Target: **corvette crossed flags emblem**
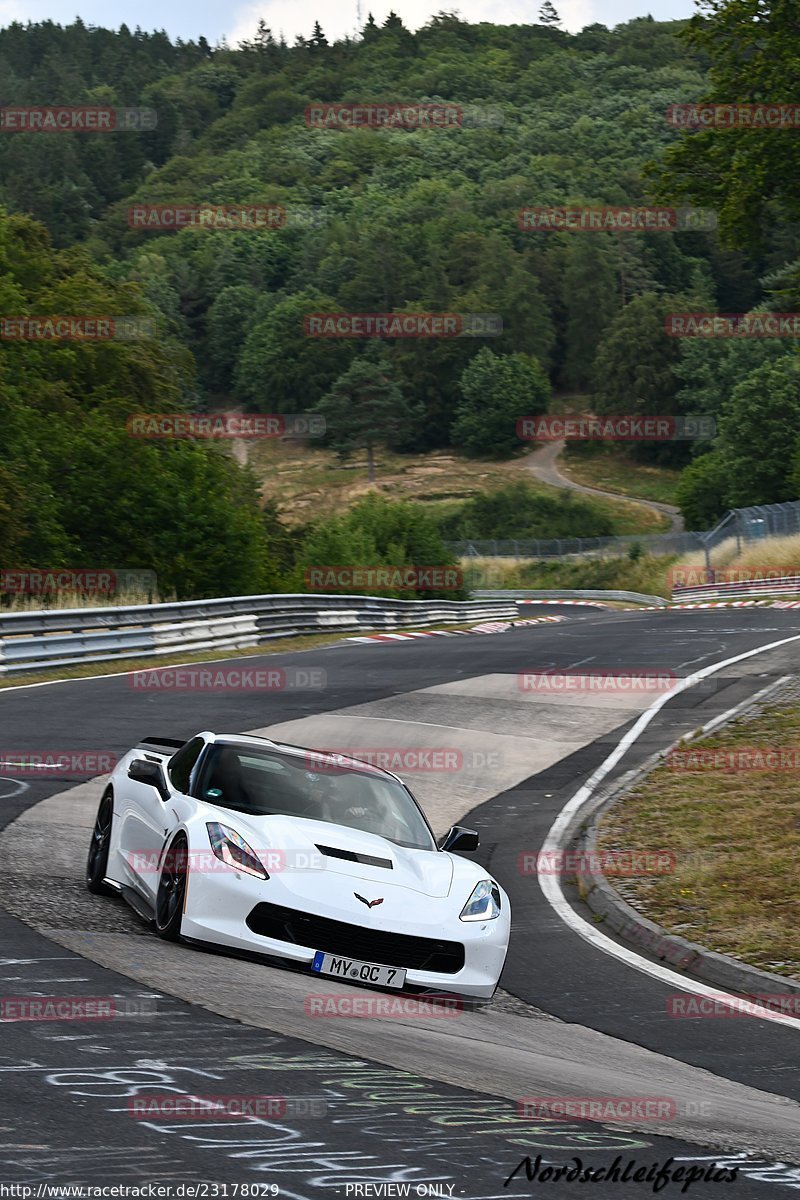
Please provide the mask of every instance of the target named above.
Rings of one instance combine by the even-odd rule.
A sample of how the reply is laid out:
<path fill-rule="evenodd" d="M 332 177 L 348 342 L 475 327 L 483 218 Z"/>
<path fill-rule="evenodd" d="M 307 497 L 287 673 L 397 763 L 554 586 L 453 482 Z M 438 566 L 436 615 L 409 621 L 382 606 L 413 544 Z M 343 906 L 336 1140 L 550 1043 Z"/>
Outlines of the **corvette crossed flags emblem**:
<path fill-rule="evenodd" d="M 368 900 L 359 894 L 354 892 L 355 897 L 370 908 L 374 907 L 383 903 L 383 898 L 381 898 L 371 901 Z"/>

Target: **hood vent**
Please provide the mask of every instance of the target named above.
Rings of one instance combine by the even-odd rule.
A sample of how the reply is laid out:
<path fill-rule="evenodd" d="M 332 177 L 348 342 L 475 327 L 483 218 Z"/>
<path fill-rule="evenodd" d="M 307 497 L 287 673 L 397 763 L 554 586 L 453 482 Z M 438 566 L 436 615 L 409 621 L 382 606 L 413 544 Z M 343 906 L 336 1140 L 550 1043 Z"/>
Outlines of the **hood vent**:
<path fill-rule="evenodd" d="M 386 869 L 393 869 L 393 864 L 391 860 L 333 847 L 322 845 L 316 845 L 317 849 L 326 856 L 343 860 Z"/>

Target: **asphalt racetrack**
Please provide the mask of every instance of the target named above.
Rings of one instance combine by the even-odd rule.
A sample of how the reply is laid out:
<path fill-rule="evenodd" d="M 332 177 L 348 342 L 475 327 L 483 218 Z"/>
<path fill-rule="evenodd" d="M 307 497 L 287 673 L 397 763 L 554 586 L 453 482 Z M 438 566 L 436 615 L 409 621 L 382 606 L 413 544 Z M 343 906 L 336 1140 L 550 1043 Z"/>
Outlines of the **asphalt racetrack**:
<path fill-rule="evenodd" d="M 61 776 L 0 778 L 0 993 L 6 997 L 116 997 L 119 1015 L 110 1021 L 0 1021 L 0 1184 L 29 1187 L 20 1197 L 47 1196 L 70 1184 L 159 1184 L 204 1186 L 196 1195 L 367 1196 L 605 1196 L 779 1197 L 800 1190 L 800 1021 L 674 1019 L 666 1005 L 676 988 L 585 939 L 557 913 L 520 857 L 537 853 L 562 809 L 655 699 L 653 691 L 559 692 L 525 685 L 527 673 L 672 673 L 676 678 L 773 643 L 785 643 L 732 664 L 668 701 L 615 767 L 612 778 L 628 772 L 656 751 L 797 669 L 800 633 L 796 612 L 757 608 L 634 612 L 547 606 L 569 619 L 490 635 L 354 644 L 213 664 L 220 670 L 268 663 L 300 684 L 271 691 L 134 688 L 126 675 L 0 690 L 1 750 L 123 753 L 148 734 L 187 738 L 198 731 L 263 732 L 303 745 L 421 752 L 422 769 L 402 771 L 439 834 L 459 820 L 480 829 L 478 859 L 499 878 L 513 901 L 512 941 L 496 999 L 448 1017 L 326 1017 L 312 1016 L 306 1000 L 319 984 L 302 973 L 159 941 L 122 901 L 89 896 L 83 885 L 84 860 L 103 781 Z M 670 1102 L 655 1120 L 597 1121 L 532 1117 L 518 1107 L 526 1097 L 656 1097 Z M 133 1101 L 154 1093 L 171 1096 L 266 1096 L 276 1098 L 275 1115 L 224 1120 L 142 1115 Z M 428 770 L 424 751 L 450 749 L 456 770 Z M 324 989 L 337 997 L 370 995 L 336 982 Z M 670 1159 L 673 1177 L 654 1187 L 658 1169 Z M 576 911 L 592 924 L 592 914 L 565 888 Z M 611 1175 L 582 1183 L 584 1168 Z M 534 1177 L 517 1168 L 528 1155 Z"/>

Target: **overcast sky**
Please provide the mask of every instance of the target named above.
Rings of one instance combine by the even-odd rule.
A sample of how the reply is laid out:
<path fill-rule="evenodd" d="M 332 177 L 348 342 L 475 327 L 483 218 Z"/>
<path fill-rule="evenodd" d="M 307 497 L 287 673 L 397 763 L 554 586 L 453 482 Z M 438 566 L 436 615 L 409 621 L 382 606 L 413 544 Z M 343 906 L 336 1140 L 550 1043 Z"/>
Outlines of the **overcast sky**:
<path fill-rule="evenodd" d="M 70 23 L 78 14 L 85 23 L 114 29 L 125 22 L 132 30 L 138 25 L 145 29 L 164 28 L 172 38 L 195 39 L 202 34 L 213 44 L 225 35 L 231 45 L 252 34 L 261 17 L 277 36 L 282 31 L 291 43 L 297 34 L 310 35 L 315 20 L 319 20 L 329 40 L 352 33 L 364 23 L 369 10 L 380 23 L 393 8 L 410 29 L 419 28 L 438 10 L 455 10 L 468 22 L 525 23 L 536 21 L 541 0 L 384 0 L 341 0 L 335 5 L 328 0 L 240 0 L 222 4 L 204 0 L 121 0 L 0 0 L 0 25 L 15 19 L 36 21 L 49 19 L 62 24 Z M 684 18 L 696 11 L 693 0 L 554 0 L 565 29 L 575 32 L 588 24 L 600 22 L 609 27 L 649 13 L 657 20 Z"/>

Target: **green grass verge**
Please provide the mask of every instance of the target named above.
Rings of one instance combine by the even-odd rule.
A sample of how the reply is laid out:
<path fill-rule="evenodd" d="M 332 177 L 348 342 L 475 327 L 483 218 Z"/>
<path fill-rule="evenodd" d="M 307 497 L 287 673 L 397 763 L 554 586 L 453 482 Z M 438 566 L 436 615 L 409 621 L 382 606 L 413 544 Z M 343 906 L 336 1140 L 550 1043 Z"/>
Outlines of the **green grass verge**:
<path fill-rule="evenodd" d="M 681 471 L 639 463 L 627 456 L 622 447 L 596 443 L 568 443 L 558 462 L 562 474 L 578 483 L 625 496 L 638 497 L 666 504 L 676 504 L 677 488 Z"/>
<path fill-rule="evenodd" d="M 669 598 L 668 573 L 670 566 L 676 561 L 675 557 L 643 555 L 633 559 L 629 557 L 596 559 L 518 561 L 500 558 L 463 559 L 461 563 L 466 584 L 473 589 L 508 589 L 513 588 L 566 590 L 572 589 L 624 590 Z"/>
<path fill-rule="evenodd" d="M 663 764 L 609 810 L 601 822 L 597 844 L 601 850 L 669 850 L 676 856 L 675 873 L 612 883 L 634 907 L 666 930 L 772 973 L 800 979 L 800 927 L 797 922 L 797 865 L 800 860 L 800 791 L 797 764 L 800 760 L 800 706 L 795 703 L 768 707 L 753 719 L 741 718 L 718 735 L 686 747 L 674 765 Z M 795 769 L 752 769 L 753 749 L 787 752 Z M 687 754 L 695 757 L 698 769 L 686 769 Z M 724 753 L 726 758 L 699 758 L 708 751 Z"/>

